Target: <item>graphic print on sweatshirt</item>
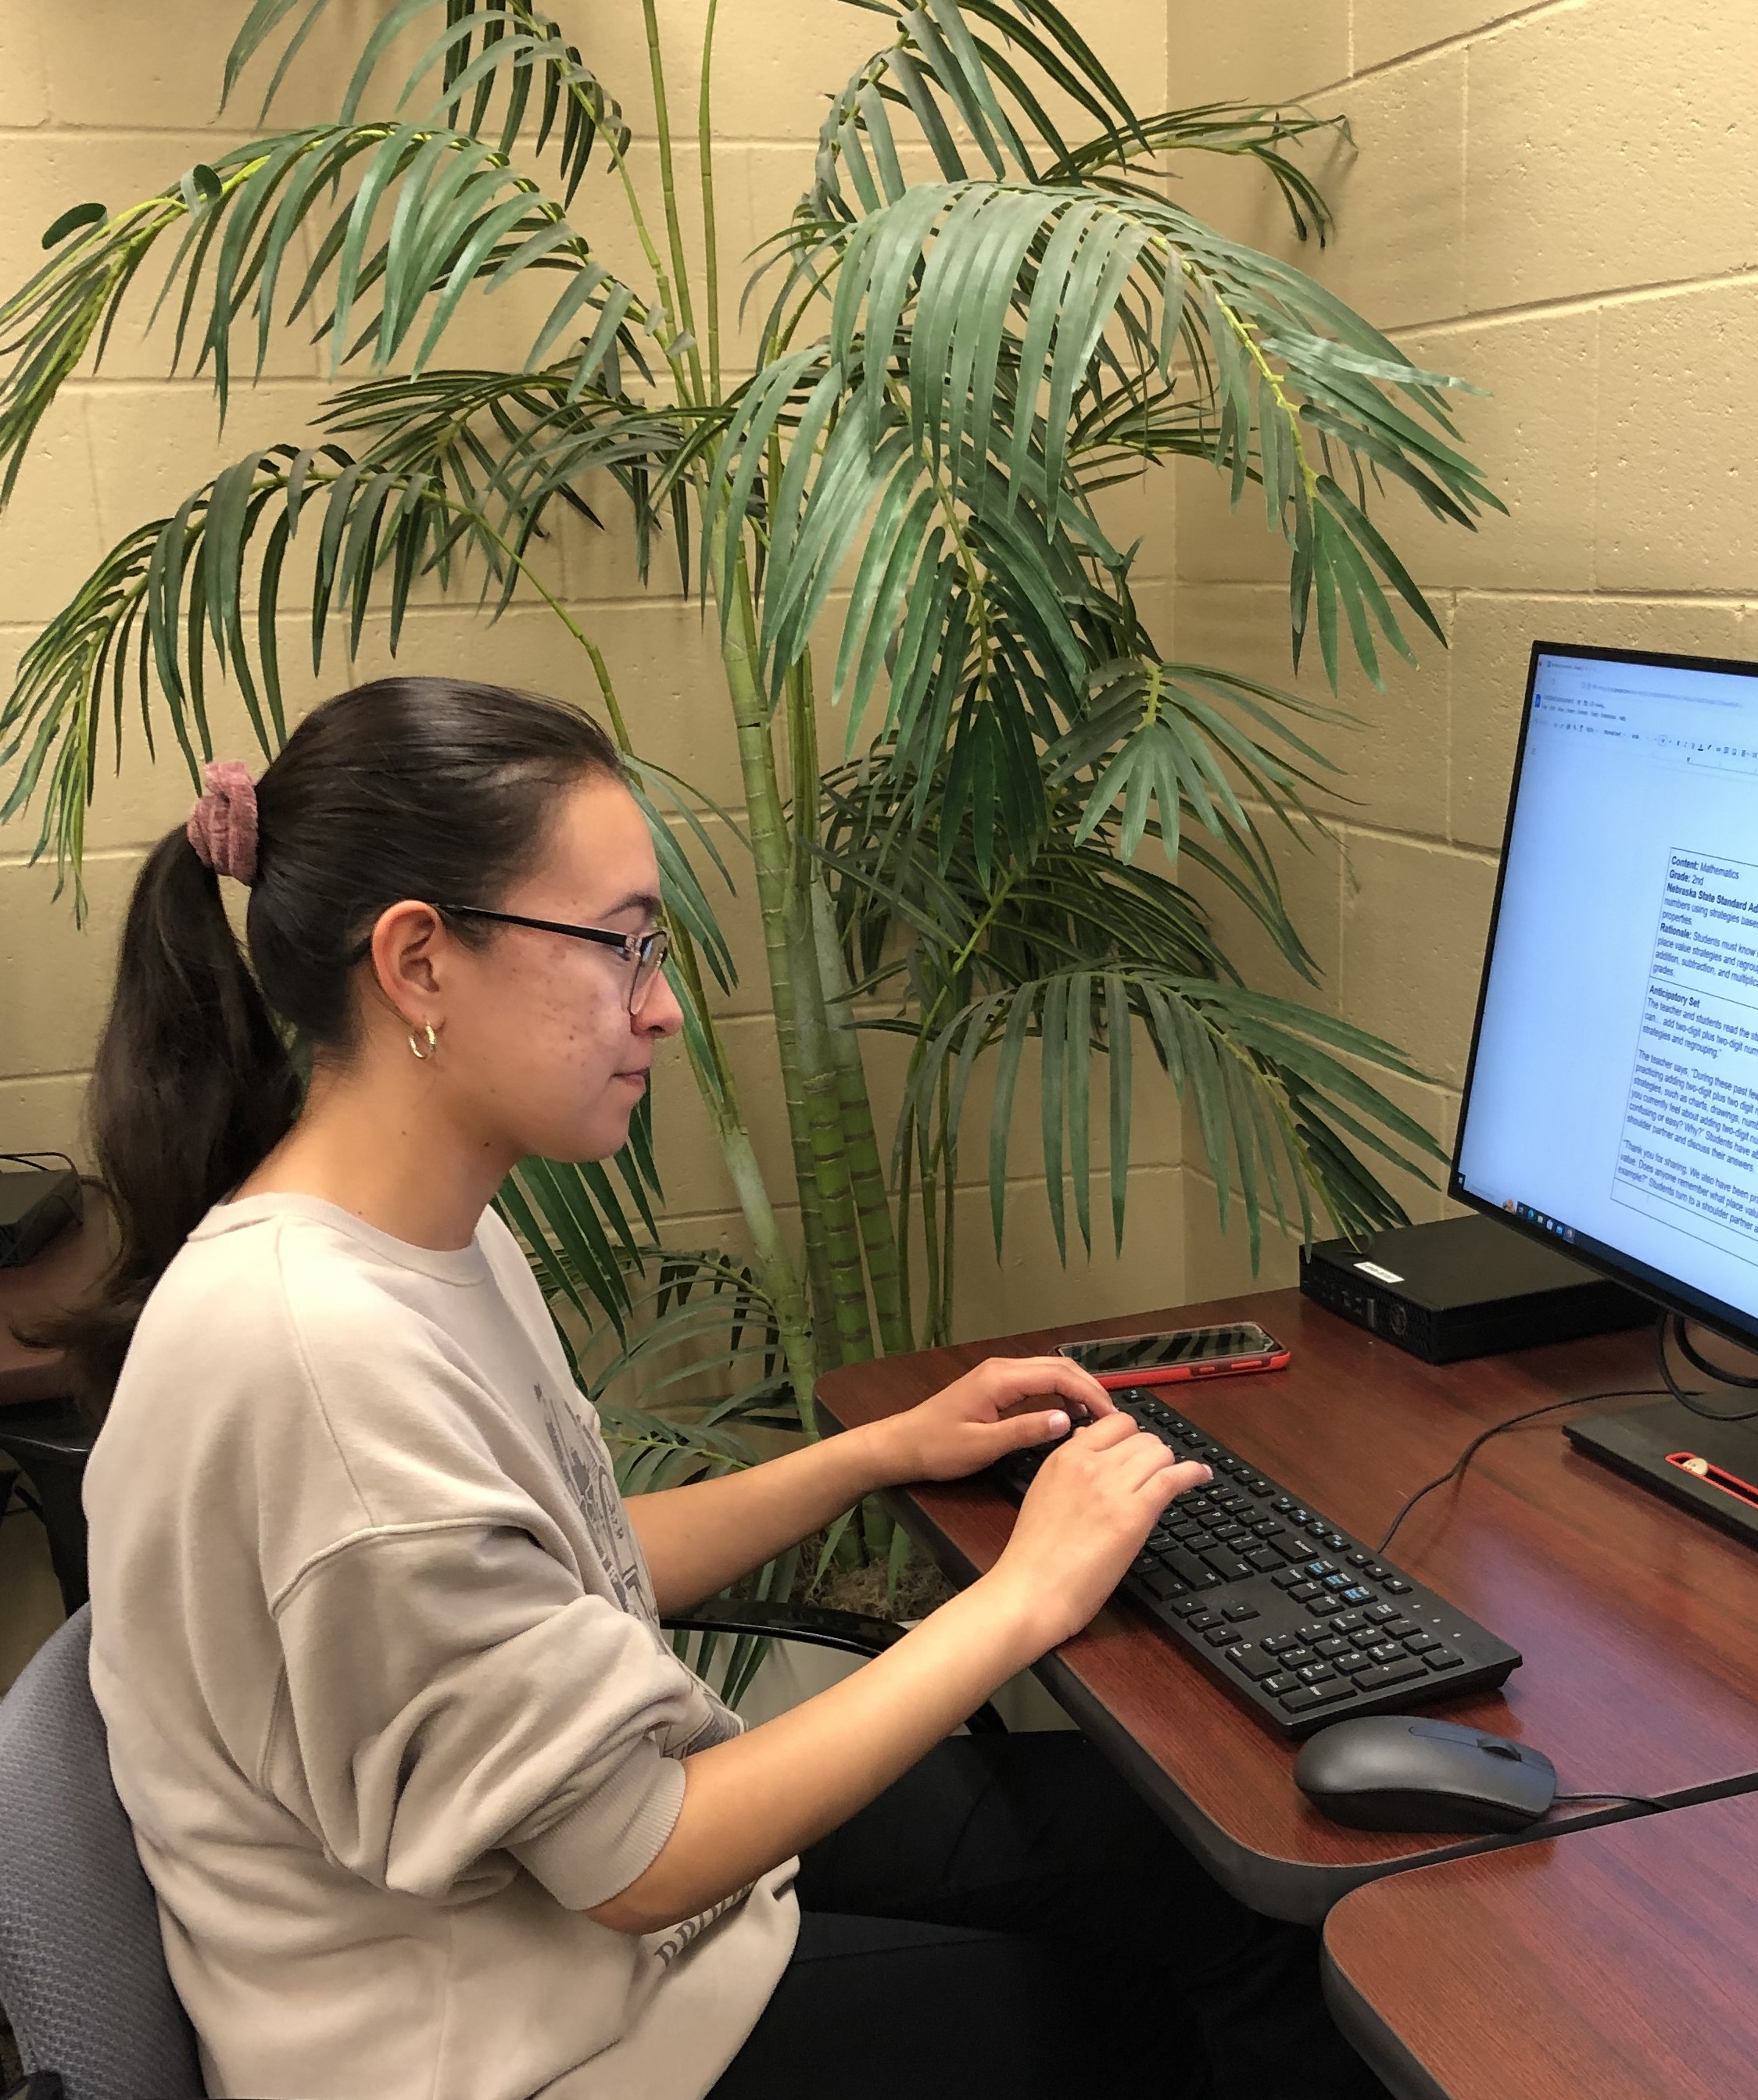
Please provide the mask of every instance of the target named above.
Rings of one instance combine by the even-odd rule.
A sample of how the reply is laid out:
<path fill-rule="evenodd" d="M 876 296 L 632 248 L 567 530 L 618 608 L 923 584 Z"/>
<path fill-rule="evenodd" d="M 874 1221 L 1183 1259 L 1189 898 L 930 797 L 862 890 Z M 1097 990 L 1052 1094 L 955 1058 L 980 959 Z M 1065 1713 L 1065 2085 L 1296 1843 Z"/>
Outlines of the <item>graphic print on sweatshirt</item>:
<path fill-rule="evenodd" d="M 544 1416 L 550 1443 L 559 1467 L 572 1487 L 589 1533 L 598 1546 L 608 1581 L 621 1608 L 656 1625 L 657 1605 L 602 1439 L 592 1432 L 572 1406 L 553 1397 L 541 1383 L 532 1388 Z"/>

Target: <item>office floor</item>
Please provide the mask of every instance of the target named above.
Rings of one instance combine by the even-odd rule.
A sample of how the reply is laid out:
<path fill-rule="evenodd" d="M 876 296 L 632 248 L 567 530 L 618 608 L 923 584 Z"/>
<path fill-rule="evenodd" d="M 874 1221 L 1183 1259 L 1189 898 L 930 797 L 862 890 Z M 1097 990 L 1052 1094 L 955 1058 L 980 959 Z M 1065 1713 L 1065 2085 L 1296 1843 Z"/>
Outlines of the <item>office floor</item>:
<path fill-rule="evenodd" d="M 21 1510 L 15 1501 L 0 1527 L 0 1693 L 11 1685 L 33 1652 L 62 1621 L 64 1616 L 60 1593 L 51 1568 L 46 1538 L 36 1519 Z"/>

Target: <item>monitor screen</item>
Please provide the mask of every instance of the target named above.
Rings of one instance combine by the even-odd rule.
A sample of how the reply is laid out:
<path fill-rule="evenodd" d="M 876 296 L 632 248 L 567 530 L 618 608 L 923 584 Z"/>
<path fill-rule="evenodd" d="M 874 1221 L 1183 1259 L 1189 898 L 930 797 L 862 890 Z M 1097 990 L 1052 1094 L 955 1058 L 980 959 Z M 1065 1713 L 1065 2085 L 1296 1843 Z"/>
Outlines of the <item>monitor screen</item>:
<path fill-rule="evenodd" d="M 1758 664 L 1592 650 L 1535 644 L 1451 1181 L 1451 1192 L 1739 1340 L 1758 1341 Z"/>

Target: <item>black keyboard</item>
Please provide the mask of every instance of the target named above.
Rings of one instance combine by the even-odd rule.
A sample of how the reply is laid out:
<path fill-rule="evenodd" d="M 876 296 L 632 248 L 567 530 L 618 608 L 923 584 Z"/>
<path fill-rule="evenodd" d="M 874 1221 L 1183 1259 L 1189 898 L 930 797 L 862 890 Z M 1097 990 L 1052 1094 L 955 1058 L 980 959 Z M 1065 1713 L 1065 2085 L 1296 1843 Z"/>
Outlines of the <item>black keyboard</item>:
<path fill-rule="evenodd" d="M 1208 1464 L 1215 1476 L 1209 1486 L 1183 1494 L 1168 1507 L 1120 1589 L 1181 1641 L 1252 1712 L 1286 1736 L 1300 1736 L 1341 1718 L 1402 1710 L 1500 1685 L 1522 1659 L 1519 1652 L 1378 1556 L 1145 1389 L 1115 1392 L 1116 1404 L 1185 1458 Z M 1009 1489 L 1022 1495 L 1049 1450 L 1040 1449 L 1014 1454 L 995 1470 Z"/>

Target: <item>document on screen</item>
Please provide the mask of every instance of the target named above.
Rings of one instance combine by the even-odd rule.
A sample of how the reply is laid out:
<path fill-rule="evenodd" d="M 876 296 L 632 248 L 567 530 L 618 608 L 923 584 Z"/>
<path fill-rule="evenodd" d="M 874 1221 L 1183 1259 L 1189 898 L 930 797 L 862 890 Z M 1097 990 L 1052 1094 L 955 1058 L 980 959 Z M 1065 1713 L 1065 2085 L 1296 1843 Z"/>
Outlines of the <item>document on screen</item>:
<path fill-rule="evenodd" d="M 1758 1265 L 1758 865 L 1676 848 L 1668 858 L 1611 1190 L 1613 1200 L 1705 1238 L 1745 1260 Z"/>

